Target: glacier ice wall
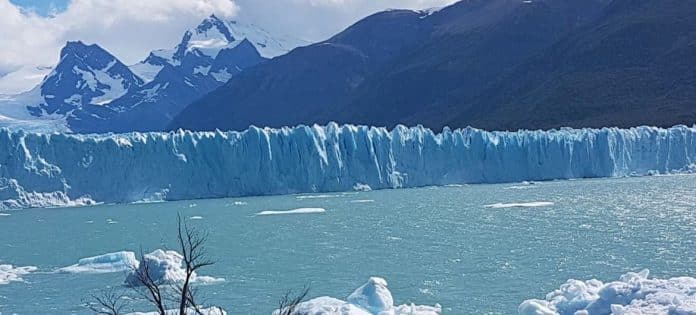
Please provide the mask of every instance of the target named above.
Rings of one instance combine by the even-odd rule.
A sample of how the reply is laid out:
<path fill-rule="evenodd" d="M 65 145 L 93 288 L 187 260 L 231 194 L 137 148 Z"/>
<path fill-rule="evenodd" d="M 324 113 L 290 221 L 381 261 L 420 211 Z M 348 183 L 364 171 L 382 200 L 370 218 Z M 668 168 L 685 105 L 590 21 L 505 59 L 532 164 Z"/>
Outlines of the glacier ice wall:
<path fill-rule="evenodd" d="M 578 178 L 622 176 L 693 171 L 696 167 L 696 127 L 678 126 L 666 129 L 652 127 L 588 129 L 566 129 L 547 131 L 492 132 L 469 128 L 436 133 L 426 128 L 398 126 L 392 131 L 382 128 L 332 124 L 325 126 L 304 126 L 276 129 L 251 128 L 241 132 L 192 132 L 112 134 L 98 135 L 33 134 L 0 130 L 0 209 L 91 204 L 95 202 L 114 203 L 154 200 L 170 200 L 311 192 L 343 191 L 367 185 L 373 189 L 468 183 L 489 183 Z"/>

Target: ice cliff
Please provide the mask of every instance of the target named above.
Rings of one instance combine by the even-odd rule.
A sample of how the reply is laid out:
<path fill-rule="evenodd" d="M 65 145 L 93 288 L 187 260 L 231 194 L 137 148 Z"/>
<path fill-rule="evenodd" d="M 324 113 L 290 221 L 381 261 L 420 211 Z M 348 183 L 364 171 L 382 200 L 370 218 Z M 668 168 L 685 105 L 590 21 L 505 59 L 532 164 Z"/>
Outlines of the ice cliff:
<path fill-rule="evenodd" d="M 470 183 L 489 183 L 578 178 L 658 174 L 695 171 L 696 167 L 696 127 L 678 126 L 666 129 L 652 127 L 588 129 L 566 129 L 546 131 L 490 132 L 471 128 L 434 132 L 426 128 L 397 126 L 393 131 L 382 128 L 332 124 L 325 126 L 302 126 L 278 129 L 252 127 L 242 132 L 202 132 L 144 133 L 93 135 L 37 134 L 0 130 L 0 209 L 201 198 L 353 190 L 355 186 L 375 189 Z"/>

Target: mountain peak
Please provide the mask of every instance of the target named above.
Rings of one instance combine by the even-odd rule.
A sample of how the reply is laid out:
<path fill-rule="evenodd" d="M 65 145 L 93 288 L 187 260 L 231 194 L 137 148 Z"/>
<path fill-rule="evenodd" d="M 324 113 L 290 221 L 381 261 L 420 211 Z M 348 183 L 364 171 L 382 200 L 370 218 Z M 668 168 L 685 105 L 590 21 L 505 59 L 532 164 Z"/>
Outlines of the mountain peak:
<path fill-rule="evenodd" d="M 71 68 L 75 65 L 86 65 L 95 69 L 102 69 L 113 63 L 116 59 L 113 55 L 98 45 L 96 44 L 87 45 L 81 41 L 68 41 L 65 46 L 61 49 L 60 56 L 61 61 L 60 64 L 68 64 Z"/>
<path fill-rule="evenodd" d="M 225 22 L 213 14 L 212 14 L 200 23 L 192 33 L 195 35 L 202 35 L 205 37 L 218 38 L 223 39 L 228 42 L 234 42 L 235 40 Z"/>
<path fill-rule="evenodd" d="M 67 55 L 73 55 L 81 57 L 85 57 L 91 52 L 97 52 L 102 51 L 106 54 L 106 51 L 96 44 L 88 45 L 79 40 L 77 41 L 67 41 L 65 45 L 61 50 L 60 57 L 62 58 Z"/>

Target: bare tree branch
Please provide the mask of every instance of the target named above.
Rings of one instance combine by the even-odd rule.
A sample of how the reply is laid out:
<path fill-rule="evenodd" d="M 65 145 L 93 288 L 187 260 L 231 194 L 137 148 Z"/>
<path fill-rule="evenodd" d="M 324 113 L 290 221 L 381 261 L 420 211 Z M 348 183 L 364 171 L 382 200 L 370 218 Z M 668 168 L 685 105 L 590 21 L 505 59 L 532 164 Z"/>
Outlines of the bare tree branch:
<path fill-rule="evenodd" d="M 115 288 L 111 288 L 91 295 L 90 300 L 85 303 L 88 308 L 95 314 L 100 315 L 120 315 L 127 304 L 123 298 L 125 295 L 121 292 L 117 292 Z"/>
<path fill-rule="evenodd" d="M 278 311 L 278 315 L 294 315 L 298 305 L 306 298 L 309 293 L 310 289 L 310 285 L 305 285 L 303 289 L 299 293 L 299 294 L 293 297 L 293 293 L 292 290 L 287 291 L 279 303 Z"/>
<path fill-rule="evenodd" d="M 204 315 L 197 298 L 198 292 L 192 285 L 198 269 L 215 264 L 208 257 L 204 246 L 208 238 L 208 234 L 188 225 L 179 213 L 177 217 L 178 221 L 177 239 L 179 248 L 182 258 L 182 262 L 185 273 L 185 277 L 182 282 L 174 284 L 165 282 L 161 279 L 156 279 L 151 266 L 141 247 L 139 254 L 140 265 L 131 267 L 132 276 L 128 280 L 132 289 L 142 296 L 144 300 L 154 307 L 159 315 L 167 315 L 166 303 L 178 304 L 178 315 L 185 315 L 189 312 L 193 312 L 197 315 Z M 119 315 L 125 306 L 121 300 L 123 296 L 111 292 L 91 296 L 92 302 L 86 304 L 96 315 Z"/>
<path fill-rule="evenodd" d="M 133 266 L 133 272 L 138 282 L 135 287 L 138 292 L 155 307 L 159 315 L 166 315 L 166 309 L 164 302 L 162 283 L 152 278 L 150 267 L 146 260 L 145 255 L 141 247 L 139 256 L 140 266 L 138 267 Z M 144 292 L 139 290 L 139 286 L 145 288 Z"/>
<path fill-rule="evenodd" d="M 191 284 L 194 279 L 196 271 L 201 268 L 215 264 L 212 260 L 208 259 L 204 246 L 207 241 L 207 233 L 202 232 L 196 228 L 188 225 L 178 213 L 178 238 L 180 249 L 182 254 L 186 277 L 183 283 L 178 290 L 180 295 L 179 314 L 186 314 L 187 309 L 192 308 L 197 314 L 201 314 L 199 307 L 195 300 L 195 295 L 196 291 L 192 289 Z"/>

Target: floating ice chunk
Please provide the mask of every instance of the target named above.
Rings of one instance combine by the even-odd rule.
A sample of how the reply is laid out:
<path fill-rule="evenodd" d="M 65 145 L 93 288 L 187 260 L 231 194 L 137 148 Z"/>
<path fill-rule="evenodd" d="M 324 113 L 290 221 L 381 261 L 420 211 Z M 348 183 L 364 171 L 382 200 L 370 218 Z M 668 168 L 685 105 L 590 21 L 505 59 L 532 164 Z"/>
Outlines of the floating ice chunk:
<path fill-rule="evenodd" d="M 22 276 L 28 274 L 37 270 L 37 267 L 31 266 L 19 267 L 15 267 L 11 265 L 0 265 L 0 285 L 8 284 L 11 282 L 24 282 Z"/>
<path fill-rule="evenodd" d="M 330 297 L 319 297 L 299 304 L 292 315 L 437 315 L 441 314 L 441 306 L 437 305 L 433 306 L 403 305 L 393 306 L 393 297 L 387 287 L 387 282 L 382 278 L 372 277 L 365 284 L 354 291 L 345 301 Z M 277 310 L 272 314 L 277 315 L 281 310 Z"/>
<path fill-rule="evenodd" d="M 528 189 L 535 188 L 538 186 L 532 185 L 521 185 L 517 186 L 518 185 L 514 186 L 507 187 L 504 189 Z"/>
<path fill-rule="evenodd" d="M 689 277 L 680 277 L 668 279 L 648 279 L 648 269 L 638 273 L 628 273 L 620 277 L 618 281 L 603 283 L 598 280 L 581 281 L 570 279 L 558 289 L 548 294 L 545 300 L 526 300 L 518 307 L 518 313 L 522 315 L 563 315 L 567 314 L 600 315 L 610 314 L 617 315 L 679 314 L 696 314 L 696 279 Z"/>
<path fill-rule="evenodd" d="M 322 208 L 297 208 L 299 209 L 287 210 L 283 210 L 279 211 L 273 210 L 262 211 L 256 214 L 258 216 L 279 215 L 294 214 L 311 214 L 322 213 L 326 212 L 326 210 Z"/>
<path fill-rule="evenodd" d="M 299 304 L 292 315 L 371 315 L 373 314 L 357 306 L 335 298 L 323 296 L 325 297 L 319 297 Z M 277 309 L 272 315 L 277 315 L 280 313 Z"/>
<path fill-rule="evenodd" d="M 349 202 L 354 203 L 370 203 L 375 202 L 374 200 L 370 199 L 363 199 L 359 200 L 352 200 Z"/>
<path fill-rule="evenodd" d="M 383 278 L 373 277 L 368 280 L 368 282 L 356 290 L 347 298 L 347 302 L 361 307 L 373 313 L 379 313 L 388 310 L 393 307 L 393 298 L 390 291 L 387 288 L 387 282 Z"/>
<path fill-rule="evenodd" d="M 372 189 L 369 185 L 361 183 L 358 183 L 354 185 L 353 188 L 354 191 L 363 191 L 368 192 L 366 191 L 371 191 Z"/>
<path fill-rule="evenodd" d="M 175 251 L 166 251 L 159 249 L 145 255 L 143 261 L 138 264 L 138 272 L 143 272 L 147 269 L 150 277 L 157 283 L 174 283 L 183 282 L 186 278 L 186 270 L 182 267 L 183 261 L 183 256 Z M 206 283 L 221 282 L 225 279 L 203 276 L 199 276 L 194 273 L 192 279 L 195 282 L 201 282 Z M 125 282 L 131 286 L 138 286 L 142 284 L 134 271 L 128 274 Z"/>
<path fill-rule="evenodd" d="M 492 208 L 505 208 L 526 207 L 542 207 L 551 206 L 555 204 L 552 202 L 528 202 L 526 203 L 498 203 L 494 204 L 486 205 L 483 207 Z"/>
<path fill-rule="evenodd" d="M 192 216 L 188 218 L 191 220 L 201 220 L 204 218 L 201 216 Z"/>
<path fill-rule="evenodd" d="M 329 195 L 323 194 L 325 195 L 306 195 L 296 196 L 296 199 L 301 199 L 299 200 L 306 199 L 317 199 L 332 198 L 336 198 L 341 196 L 339 195 Z"/>
<path fill-rule="evenodd" d="M 108 273 L 128 271 L 138 267 L 139 263 L 134 252 L 126 251 L 119 252 L 109 253 L 102 255 L 84 258 L 80 259 L 77 264 L 61 268 L 57 270 L 58 272 L 75 273 Z"/>
<path fill-rule="evenodd" d="M 7 217 L 11 215 L 12 214 L 0 212 L 0 217 Z"/>
<path fill-rule="evenodd" d="M 212 308 L 204 308 L 199 310 L 201 315 L 227 315 L 227 312 L 220 308 L 214 307 L 210 307 Z M 159 313 L 157 312 L 135 312 L 133 313 L 129 313 L 125 315 L 159 315 Z M 177 315 L 179 314 L 179 310 L 166 310 L 166 315 Z M 196 310 L 190 309 L 190 314 L 196 314 Z"/>

